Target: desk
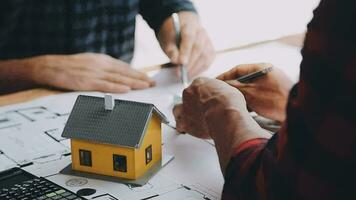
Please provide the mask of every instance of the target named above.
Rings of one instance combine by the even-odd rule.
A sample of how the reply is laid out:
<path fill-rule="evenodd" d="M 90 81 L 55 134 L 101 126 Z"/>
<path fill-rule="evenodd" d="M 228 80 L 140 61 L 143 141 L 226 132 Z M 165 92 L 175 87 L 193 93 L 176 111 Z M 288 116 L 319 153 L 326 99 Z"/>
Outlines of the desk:
<path fill-rule="evenodd" d="M 9 105 L 11 104 L 20 103 L 32 100 L 37 98 L 55 94 L 61 93 L 61 91 L 42 88 L 35 88 L 37 89 L 33 89 L 5 95 L 0 96 L 0 106 Z M 292 35 L 275 40 L 269 41 L 268 42 L 272 42 L 274 41 L 279 42 L 281 43 L 299 47 L 303 46 L 304 34 L 294 34 L 296 35 Z M 249 48 L 259 44 L 263 44 L 267 42 L 260 42 L 257 44 L 249 46 L 248 44 L 245 48 Z M 236 48 L 232 49 L 227 50 L 232 51 L 242 49 L 240 48 Z"/>
<path fill-rule="evenodd" d="M 163 126 L 164 154 L 174 155 L 175 159 L 165 167 L 143 188 L 130 188 L 121 184 L 114 184 L 109 182 L 91 179 L 84 179 L 57 174 L 60 170 L 70 163 L 70 157 L 58 158 L 56 153 L 54 158 L 45 158 L 40 161 L 31 154 L 27 156 L 34 159 L 34 164 L 24 169 L 41 176 L 44 176 L 58 184 L 75 192 L 82 187 L 96 188 L 98 194 L 109 193 L 122 199 L 144 199 L 158 193 L 162 196 L 154 199 L 186 199 L 187 195 L 192 195 L 191 199 L 201 199 L 202 195 L 209 195 L 209 199 L 219 199 L 224 181 L 219 167 L 218 158 L 214 146 L 208 141 L 198 139 L 188 135 L 177 135 L 173 129 Z M 55 142 L 45 139 L 38 141 L 42 136 L 50 134 L 53 138 L 60 137 L 62 127 L 76 97 L 74 93 L 64 93 L 66 94 L 47 96 L 45 102 L 37 103 L 43 99 L 20 105 L 0 108 L 0 115 L 7 112 L 30 114 L 29 109 L 41 109 L 45 115 L 32 122 L 5 131 L 0 129 L 0 147 L 5 153 L 10 152 L 14 155 L 19 157 L 18 160 L 23 161 L 24 155 L 19 156 L 17 152 L 46 152 L 47 154 L 58 151 L 62 152 L 62 148 Z M 288 43 L 276 41 L 232 50 L 219 53 L 211 68 L 204 75 L 213 77 L 237 64 L 266 61 L 275 64 L 283 70 L 296 81 L 300 59 L 299 48 L 290 46 L 291 40 L 287 39 Z M 0 97 L 0 102 L 4 104 L 26 101 L 40 97 L 60 93 L 60 91 L 41 89 L 34 89 Z M 162 92 L 162 87 L 151 88 L 154 93 L 150 93 L 155 99 L 164 102 L 168 92 Z M 147 93 L 138 97 L 141 100 L 149 101 Z M 69 149 L 68 141 L 56 140 Z M 126 98 L 137 92 L 134 91 L 126 95 L 120 95 L 119 98 Z M 11 146 L 13 138 L 18 138 L 17 144 Z M 28 144 L 30 139 L 36 145 L 18 145 L 21 144 Z M 160 70 L 159 73 L 171 72 L 171 70 Z M 158 86 L 171 86 L 162 82 Z M 50 149 L 51 145 L 59 147 L 57 149 Z M 65 109 L 59 109 L 63 104 Z M 181 85 L 176 80 L 176 84 Z M 81 185 L 85 181 L 85 186 Z M 39 148 L 31 148 L 34 146 Z"/>

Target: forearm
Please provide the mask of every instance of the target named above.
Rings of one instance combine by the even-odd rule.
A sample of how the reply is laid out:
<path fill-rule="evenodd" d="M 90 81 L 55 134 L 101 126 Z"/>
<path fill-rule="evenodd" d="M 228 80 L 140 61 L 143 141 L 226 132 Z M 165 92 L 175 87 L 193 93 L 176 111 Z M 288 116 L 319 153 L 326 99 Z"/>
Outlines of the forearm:
<path fill-rule="evenodd" d="M 10 60 L 0 61 L 0 93 L 6 93 L 14 91 L 33 87 L 35 84 L 32 80 L 32 71 L 33 69 L 30 64 L 31 60 L 31 58 L 27 58 L 29 59 L 14 59 Z"/>
<path fill-rule="evenodd" d="M 227 127 L 227 132 L 223 133 L 219 132 L 211 132 L 210 134 L 215 143 L 216 148 L 219 158 L 221 169 L 224 175 L 225 174 L 227 166 L 234 154 L 235 149 L 239 147 L 239 146 L 247 141 L 259 138 L 268 139 L 272 136 L 268 132 L 260 127 L 246 111 L 246 113 L 242 113 L 235 111 L 225 111 L 226 119 L 219 119 L 226 121 Z"/>

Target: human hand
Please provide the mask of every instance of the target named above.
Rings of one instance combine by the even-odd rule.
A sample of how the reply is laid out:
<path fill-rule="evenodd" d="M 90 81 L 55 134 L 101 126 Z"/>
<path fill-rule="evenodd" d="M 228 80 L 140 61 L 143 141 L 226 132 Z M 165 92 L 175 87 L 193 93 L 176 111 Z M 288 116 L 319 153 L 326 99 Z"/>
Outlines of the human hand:
<path fill-rule="evenodd" d="M 170 17 L 165 20 L 158 34 L 158 39 L 163 50 L 174 64 L 184 64 L 187 68 L 189 77 L 193 77 L 197 75 L 208 68 L 214 59 L 215 53 L 213 46 L 204 28 L 200 24 L 198 15 L 192 12 L 183 11 L 178 13 L 180 21 L 181 37 L 181 42 L 178 49 L 176 42 L 176 36 L 172 18 Z M 177 74 L 180 75 L 180 70 L 177 69 Z"/>
<path fill-rule="evenodd" d="M 79 53 L 81 54 L 67 55 L 52 55 L 40 56 L 27 59 L 26 63 L 27 67 L 31 68 L 30 73 L 31 80 L 38 84 L 51 86 L 71 90 L 80 90 L 87 91 L 91 90 L 96 91 L 115 93 L 124 93 L 136 89 L 144 89 L 152 86 L 156 83 L 143 73 L 134 70 L 126 63 L 104 54 L 90 53 Z"/>
<path fill-rule="evenodd" d="M 175 106 L 173 112 L 176 119 L 176 127 L 179 132 L 186 132 L 194 136 L 201 138 L 207 138 L 211 137 L 214 141 L 220 160 L 221 167 L 223 172 L 231 156 L 233 149 L 245 141 L 255 138 L 268 138 L 269 136 L 251 117 L 246 107 L 246 103 L 242 93 L 220 80 L 204 78 L 198 78 L 189 87 L 184 90 L 183 95 L 183 104 Z"/>
<path fill-rule="evenodd" d="M 183 103 L 174 107 L 173 113 L 176 118 L 177 130 L 180 132 L 187 132 L 194 136 L 201 138 L 210 138 L 211 134 L 206 116 L 207 113 L 211 114 L 214 113 L 211 117 L 215 117 L 219 118 L 223 116 L 218 116 L 215 114 L 224 115 L 225 108 L 235 107 L 235 109 L 248 115 L 248 112 L 246 108 L 246 104 L 242 94 L 237 90 L 225 83 L 217 80 L 204 78 L 198 78 L 187 88 L 183 92 Z M 224 124 L 224 129 L 226 128 L 224 120 L 217 120 L 216 122 Z M 215 126 L 211 126 L 210 129 L 215 130 Z M 209 125 L 215 124 L 215 121 L 213 123 Z M 223 131 L 220 128 L 219 131 Z"/>
<path fill-rule="evenodd" d="M 229 71 L 222 74 L 217 77 L 219 79 L 225 81 L 232 86 L 240 90 L 244 95 L 246 99 L 248 107 L 260 115 L 281 122 L 285 121 L 286 113 L 286 107 L 288 99 L 289 92 L 293 85 L 291 81 L 282 71 L 276 68 L 272 71 L 261 77 L 256 78 L 252 82 L 244 83 L 238 82 L 235 78 L 272 66 L 272 64 L 260 63 L 258 64 L 249 64 L 239 65 Z"/>

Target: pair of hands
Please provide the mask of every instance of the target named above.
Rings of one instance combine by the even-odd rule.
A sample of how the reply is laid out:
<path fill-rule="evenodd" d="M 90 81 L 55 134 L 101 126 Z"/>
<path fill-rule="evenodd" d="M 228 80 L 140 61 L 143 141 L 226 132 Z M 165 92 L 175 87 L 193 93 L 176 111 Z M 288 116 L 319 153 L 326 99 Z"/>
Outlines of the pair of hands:
<path fill-rule="evenodd" d="M 289 92 L 292 86 L 292 82 L 287 78 L 285 74 L 276 68 L 271 72 L 264 76 L 257 78 L 250 83 L 241 83 L 235 80 L 238 77 L 259 70 L 271 65 L 267 64 L 250 64 L 248 65 L 240 65 L 214 79 L 202 78 L 196 79 L 183 93 L 183 103 L 176 106 L 173 111 L 176 121 L 178 132 L 187 133 L 200 138 L 212 138 L 215 142 L 221 166 L 223 173 L 231 156 L 233 149 L 245 141 L 255 138 L 268 138 L 271 136 L 257 124 L 249 114 L 249 110 L 253 110 L 260 115 L 283 122 L 285 118 L 285 109 L 287 102 Z"/>
<path fill-rule="evenodd" d="M 154 81 L 145 74 L 130 68 L 129 64 L 104 54 L 88 53 L 82 53 L 73 55 L 50 55 L 34 57 L 29 59 L 22 63 L 28 72 L 30 80 L 39 85 L 46 85 L 69 90 L 92 90 L 115 93 L 124 93 L 131 90 L 144 89 L 155 85 Z M 181 32 L 182 38 L 179 51 L 176 45 L 175 32 L 171 18 L 166 19 L 159 32 L 158 37 L 159 41 L 164 52 L 165 52 L 174 64 L 186 64 L 190 76 L 194 76 L 206 69 L 211 63 L 214 58 L 214 51 L 211 43 L 205 31 L 202 27 L 196 14 L 191 12 L 180 12 L 179 14 L 181 25 Z"/>

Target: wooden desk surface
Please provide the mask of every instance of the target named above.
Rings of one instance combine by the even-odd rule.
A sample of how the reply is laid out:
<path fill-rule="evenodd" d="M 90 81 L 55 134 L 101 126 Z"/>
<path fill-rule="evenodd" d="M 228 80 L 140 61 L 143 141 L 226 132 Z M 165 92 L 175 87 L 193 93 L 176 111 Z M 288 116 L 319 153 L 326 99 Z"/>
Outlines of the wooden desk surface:
<path fill-rule="evenodd" d="M 0 96 L 0 106 L 8 105 L 13 104 L 20 103 L 32 100 L 38 98 L 50 95 L 57 94 L 61 93 L 61 91 L 45 89 L 46 88 L 37 88 L 35 89 L 27 90 L 10 94 Z"/>
<path fill-rule="evenodd" d="M 36 88 L 38 89 L 33 89 L 14 93 L 0 96 L 0 106 L 8 105 L 18 103 L 29 101 L 38 98 L 50 95 L 62 93 L 62 91 L 46 89 L 44 88 Z M 289 45 L 301 47 L 303 44 L 305 34 L 297 34 L 285 37 L 276 40 L 268 41 L 267 42 L 280 42 L 285 44 L 289 44 Z M 246 48 L 266 43 L 266 42 L 261 42 L 251 45 L 249 45 L 243 48 Z M 143 71 L 149 71 L 149 70 L 156 67 L 150 67 Z M 232 49 L 230 50 L 235 50 L 240 48 L 235 48 L 237 49 Z"/>

